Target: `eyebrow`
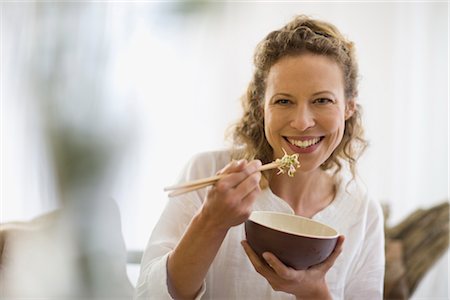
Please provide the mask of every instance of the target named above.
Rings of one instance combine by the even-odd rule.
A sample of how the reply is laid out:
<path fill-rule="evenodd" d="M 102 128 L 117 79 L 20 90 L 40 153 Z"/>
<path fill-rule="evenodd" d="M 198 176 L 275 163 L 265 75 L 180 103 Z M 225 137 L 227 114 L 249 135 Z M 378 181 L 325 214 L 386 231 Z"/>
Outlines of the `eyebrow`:
<path fill-rule="evenodd" d="M 327 90 L 324 90 L 316 92 L 311 95 L 313 97 L 322 94 L 329 94 L 333 96 L 333 97 L 337 97 L 336 96 L 333 92 Z M 270 99 L 272 99 L 276 96 L 281 96 L 294 97 L 294 96 L 288 93 L 283 93 L 277 93 L 273 95 L 272 95 Z"/>
<path fill-rule="evenodd" d="M 271 98 L 272 98 L 276 96 L 284 96 L 293 97 L 291 94 L 287 93 L 278 93 L 274 94 Z"/>
<path fill-rule="evenodd" d="M 316 92 L 311 95 L 314 96 L 315 96 L 326 93 L 329 94 L 330 94 L 334 97 L 336 97 L 334 93 L 330 91 L 326 90 L 324 90 L 322 91 Z"/>

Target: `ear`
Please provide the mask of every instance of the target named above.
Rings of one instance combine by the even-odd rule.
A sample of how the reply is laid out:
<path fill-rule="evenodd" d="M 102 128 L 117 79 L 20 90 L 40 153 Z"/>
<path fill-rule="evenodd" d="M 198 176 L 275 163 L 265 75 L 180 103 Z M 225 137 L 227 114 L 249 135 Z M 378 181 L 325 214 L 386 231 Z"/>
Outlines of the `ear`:
<path fill-rule="evenodd" d="M 355 99 L 351 99 L 347 101 L 345 109 L 345 120 L 348 120 L 353 115 L 356 110 L 356 103 Z"/>

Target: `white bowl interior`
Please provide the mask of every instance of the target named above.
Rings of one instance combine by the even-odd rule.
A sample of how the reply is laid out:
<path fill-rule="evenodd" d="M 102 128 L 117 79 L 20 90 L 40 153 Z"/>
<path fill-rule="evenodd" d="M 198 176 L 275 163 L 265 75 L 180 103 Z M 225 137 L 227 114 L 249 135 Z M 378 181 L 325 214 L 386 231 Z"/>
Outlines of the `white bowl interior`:
<path fill-rule="evenodd" d="M 251 214 L 249 219 L 259 224 L 273 229 L 292 234 L 318 238 L 333 238 L 337 237 L 338 233 L 336 230 L 327 225 L 304 217 L 285 213 L 266 211 L 256 211 Z"/>

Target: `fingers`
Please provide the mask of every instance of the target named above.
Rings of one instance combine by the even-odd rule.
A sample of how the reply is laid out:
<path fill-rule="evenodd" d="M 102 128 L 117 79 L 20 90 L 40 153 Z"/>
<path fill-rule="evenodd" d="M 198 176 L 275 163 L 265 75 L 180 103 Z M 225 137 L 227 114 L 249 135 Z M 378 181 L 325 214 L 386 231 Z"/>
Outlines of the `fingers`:
<path fill-rule="evenodd" d="M 321 263 L 313 267 L 323 271 L 323 272 L 327 272 L 334 264 L 336 260 L 341 253 L 343 248 L 343 244 L 345 239 L 343 235 L 339 235 L 336 245 L 333 251 L 327 259 Z"/>
<path fill-rule="evenodd" d="M 257 174 L 253 178 L 247 181 L 250 187 L 253 187 L 257 184 L 259 184 L 260 174 L 258 170 L 262 163 L 258 160 L 254 160 L 248 163 L 244 160 L 240 161 L 231 163 L 221 170 L 220 173 L 229 175 L 224 178 L 220 180 L 215 184 L 215 188 L 220 192 L 225 192 L 231 188 L 235 188 L 251 176 Z M 244 192 L 244 196 L 248 191 L 249 187 L 244 187 L 238 192 Z"/>
<path fill-rule="evenodd" d="M 259 257 L 253 250 L 250 246 L 247 241 L 243 240 L 242 242 L 241 240 L 241 246 L 242 245 L 253 266 L 258 273 L 267 278 L 268 274 L 272 272 L 273 272 L 267 264 L 262 260 Z"/>
<path fill-rule="evenodd" d="M 205 203 L 204 201 L 202 212 L 218 226 L 227 228 L 238 225 L 247 220 L 251 213 L 253 204 L 260 191 L 259 182 L 262 175 L 258 170 L 261 165 L 260 160 L 255 160 L 248 163 L 244 160 L 237 162 L 231 162 L 219 172 L 227 175 L 220 179 L 207 193 Z"/>
<path fill-rule="evenodd" d="M 259 172 L 255 172 L 242 181 L 236 188 L 234 192 L 237 194 L 241 195 L 243 198 L 242 202 L 251 202 L 259 192 L 260 188 L 259 184 L 261 177 L 261 173 Z"/>
<path fill-rule="evenodd" d="M 269 252 L 266 252 L 262 254 L 267 263 L 275 272 L 279 276 L 284 279 L 290 280 L 296 277 L 296 272 L 294 269 L 287 266 L 276 257 L 276 256 Z"/>
<path fill-rule="evenodd" d="M 279 276 L 284 279 L 293 279 L 296 275 L 296 271 L 293 269 L 283 264 L 276 256 L 269 252 L 263 253 L 264 261 L 256 254 L 250 246 L 246 240 L 240 242 L 256 271 L 260 274 L 267 278 L 275 273 Z"/>
<path fill-rule="evenodd" d="M 247 164 L 247 160 L 243 159 L 238 161 L 234 160 L 232 161 L 223 168 L 217 172 L 217 175 L 230 173 L 237 172 L 241 171 L 245 166 Z"/>
<path fill-rule="evenodd" d="M 261 259 L 253 250 L 249 245 L 247 241 L 240 241 L 255 270 L 268 281 L 274 291 L 283 291 L 287 293 L 294 294 L 294 291 L 300 286 L 299 284 L 303 279 L 306 273 L 304 270 L 297 271 L 284 265 L 282 262 L 271 253 L 267 252 L 263 253 L 264 259 Z"/>

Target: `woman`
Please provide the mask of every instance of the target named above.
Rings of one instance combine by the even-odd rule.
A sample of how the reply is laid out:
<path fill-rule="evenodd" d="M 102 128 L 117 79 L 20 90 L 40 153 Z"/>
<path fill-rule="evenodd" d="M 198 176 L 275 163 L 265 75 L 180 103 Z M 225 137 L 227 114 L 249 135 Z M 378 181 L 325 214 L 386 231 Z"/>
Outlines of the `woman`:
<path fill-rule="evenodd" d="M 357 66 L 352 43 L 348 41 L 330 24 L 299 15 L 284 27 L 271 33 L 258 45 L 254 58 L 255 69 L 253 78 L 243 99 L 244 115 L 234 129 L 234 139 L 236 147 L 233 151 L 222 151 L 199 154 L 187 166 L 179 180 L 186 181 L 209 176 L 215 173 L 228 174 L 210 189 L 193 192 L 171 199 L 153 232 L 143 258 L 136 296 L 145 298 L 208 299 L 381 299 L 384 273 L 384 240 L 382 216 L 379 206 L 368 198 L 367 194 L 355 181 L 355 165 L 358 155 L 365 147 L 360 120 L 359 107 L 356 103 L 357 89 Z M 311 218 L 328 224 L 342 233 L 332 254 L 321 264 L 299 271 L 287 267 L 271 253 L 264 253 L 264 261 L 257 256 L 246 242 L 243 224 L 253 210 L 269 210 L 291 213 Z M 290 154 L 298 153 L 301 165 L 294 177 L 276 175 L 276 171 L 258 172 L 258 167 L 284 155 L 283 148 Z M 348 180 L 345 175 L 347 165 L 353 177 Z"/>

